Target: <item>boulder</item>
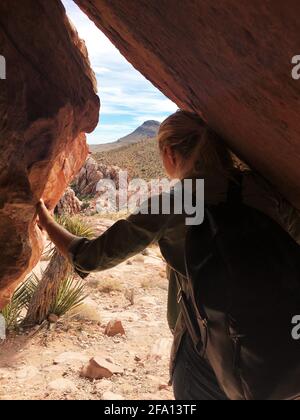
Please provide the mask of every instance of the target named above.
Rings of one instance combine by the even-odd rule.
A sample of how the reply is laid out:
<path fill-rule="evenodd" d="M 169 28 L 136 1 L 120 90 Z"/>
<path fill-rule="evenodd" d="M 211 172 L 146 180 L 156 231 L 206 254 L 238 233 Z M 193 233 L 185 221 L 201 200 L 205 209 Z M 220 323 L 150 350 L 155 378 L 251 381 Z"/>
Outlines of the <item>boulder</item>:
<path fill-rule="evenodd" d="M 212 0 L 185 1 L 113 0 L 74 0 L 82 9 L 109 38 L 127 59 L 149 80 L 181 108 L 196 112 L 204 117 L 212 128 L 221 135 L 232 149 L 277 186 L 296 207 L 300 208 L 300 126 L 299 109 L 300 81 L 292 79 L 292 58 L 299 53 L 300 3 L 293 0 L 281 1 L 245 1 L 227 0 L 216 2 Z"/>
<path fill-rule="evenodd" d="M 7 80 L 0 80 L 0 256 L 0 310 L 8 301 L 15 287 L 38 262 L 43 248 L 42 237 L 35 224 L 36 203 L 43 197 L 47 205 L 53 209 L 62 195 L 67 185 L 80 169 L 88 154 L 85 133 L 93 131 L 97 124 L 99 116 L 99 99 L 96 94 L 95 78 L 91 68 L 84 43 L 80 40 L 76 31 L 67 18 L 64 7 L 59 0 L 48 2 L 41 0 L 2 0 L 0 4 L 0 50 L 7 63 Z"/>
<path fill-rule="evenodd" d="M 68 187 L 63 196 L 60 200 L 56 208 L 58 215 L 68 215 L 72 216 L 77 214 L 81 212 L 82 202 L 76 197 L 75 193 L 72 188 Z"/>
<path fill-rule="evenodd" d="M 97 188 L 100 180 L 110 180 L 114 181 L 117 189 L 119 188 L 119 172 L 122 170 L 119 167 L 96 163 L 98 162 L 91 156 L 89 156 L 86 161 L 84 165 L 74 180 L 72 185 L 77 195 L 84 197 L 88 197 L 101 196 L 101 191 Z"/>
<path fill-rule="evenodd" d="M 98 168 L 98 164 L 90 155 L 76 177 L 73 182 L 73 187 L 77 195 L 83 196 L 92 196 L 96 194 L 96 188 L 99 180 L 103 178 L 103 174 Z"/>

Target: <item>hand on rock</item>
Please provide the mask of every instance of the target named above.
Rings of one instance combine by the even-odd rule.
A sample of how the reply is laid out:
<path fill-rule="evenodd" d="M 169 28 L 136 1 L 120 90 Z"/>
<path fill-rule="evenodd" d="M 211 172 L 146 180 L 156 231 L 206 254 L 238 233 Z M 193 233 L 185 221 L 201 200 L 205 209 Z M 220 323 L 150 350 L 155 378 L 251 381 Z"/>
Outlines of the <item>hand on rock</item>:
<path fill-rule="evenodd" d="M 37 222 L 40 227 L 46 229 L 47 229 L 47 225 L 53 220 L 51 214 L 47 208 L 43 200 L 40 200 L 37 206 L 37 214 L 38 218 Z"/>

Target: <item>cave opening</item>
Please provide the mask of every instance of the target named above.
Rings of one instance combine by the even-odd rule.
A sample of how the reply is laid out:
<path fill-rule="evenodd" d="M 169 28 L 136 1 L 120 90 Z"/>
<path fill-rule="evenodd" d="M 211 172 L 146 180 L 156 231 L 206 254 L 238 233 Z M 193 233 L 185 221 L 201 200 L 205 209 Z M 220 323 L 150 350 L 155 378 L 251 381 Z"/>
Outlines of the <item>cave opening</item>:
<path fill-rule="evenodd" d="M 69 18 L 76 28 L 87 49 L 91 66 L 94 72 L 100 94 L 101 104 L 99 124 L 93 132 L 87 136 L 90 155 L 87 161 L 87 167 L 83 168 L 81 172 L 84 176 L 92 169 L 98 171 L 98 176 L 93 173 L 89 174 L 91 181 L 90 185 L 84 185 L 82 180 L 75 179 L 71 186 L 79 199 L 84 202 L 84 207 L 88 210 L 88 203 L 95 195 L 99 196 L 99 187 L 96 181 L 100 174 L 114 181 L 118 190 L 121 181 L 118 177 L 121 172 L 126 172 L 128 181 L 136 179 L 142 180 L 149 184 L 151 180 L 161 179 L 166 176 L 163 167 L 156 140 L 160 123 L 179 108 L 172 101 L 167 98 L 148 80 L 136 69 L 132 66 L 108 38 L 87 16 L 72 0 L 63 0 Z M 90 209 L 91 213 L 97 211 L 97 207 L 94 202 Z M 58 213 L 62 210 L 59 202 Z M 102 205 L 101 199 L 98 208 Z"/>

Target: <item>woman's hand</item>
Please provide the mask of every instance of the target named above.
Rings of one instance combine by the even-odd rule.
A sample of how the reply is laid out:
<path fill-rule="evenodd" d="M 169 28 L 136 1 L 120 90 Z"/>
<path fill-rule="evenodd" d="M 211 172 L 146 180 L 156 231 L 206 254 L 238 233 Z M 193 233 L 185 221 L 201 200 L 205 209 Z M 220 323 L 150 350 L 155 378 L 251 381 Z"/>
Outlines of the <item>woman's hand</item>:
<path fill-rule="evenodd" d="M 70 233 L 56 222 L 47 208 L 43 200 L 40 201 L 37 206 L 37 216 L 38 218 L 37 223 L 43 231 L 43 228 L 47 233 L 49 238 L 59 250 L 66 258 L 69 258 L 69 249 L 74 240 L 80 239 Z"/>
<path fill-rule="evenodd" d="M 37 222 L 40 227 L 46 229 L 47 231 L 47 225 L 48 227 L 49 223 L 53 222 L 53 219 L 43 200 L 40 200 L 40 201 L 37 206 L 37 212 L 38 220 Z"/>

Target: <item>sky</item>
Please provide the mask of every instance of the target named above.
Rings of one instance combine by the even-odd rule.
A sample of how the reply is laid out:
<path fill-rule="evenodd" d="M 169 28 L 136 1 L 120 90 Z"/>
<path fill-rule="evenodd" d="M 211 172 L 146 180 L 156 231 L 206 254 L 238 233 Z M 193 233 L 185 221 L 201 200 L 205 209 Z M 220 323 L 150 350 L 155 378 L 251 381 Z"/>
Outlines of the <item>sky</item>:
<path fill-rule="evenodd" d="M 147 120 L 156 120 L 162 122 L 167 116 L 176 111 L 177 106 L 167 98 L 136 70 L 120 53 L 109 40 L 87 17 L 72 0 L 63 0 L 68 15 L 77 29 L 80 37 L 85 40 L 89 54 L 92 67 L 96 75 L 101 102 L 100 121 L 96 130 L 88 136 L 88 144 L 100 144 L 114 141 L 130 133 Z"/>

